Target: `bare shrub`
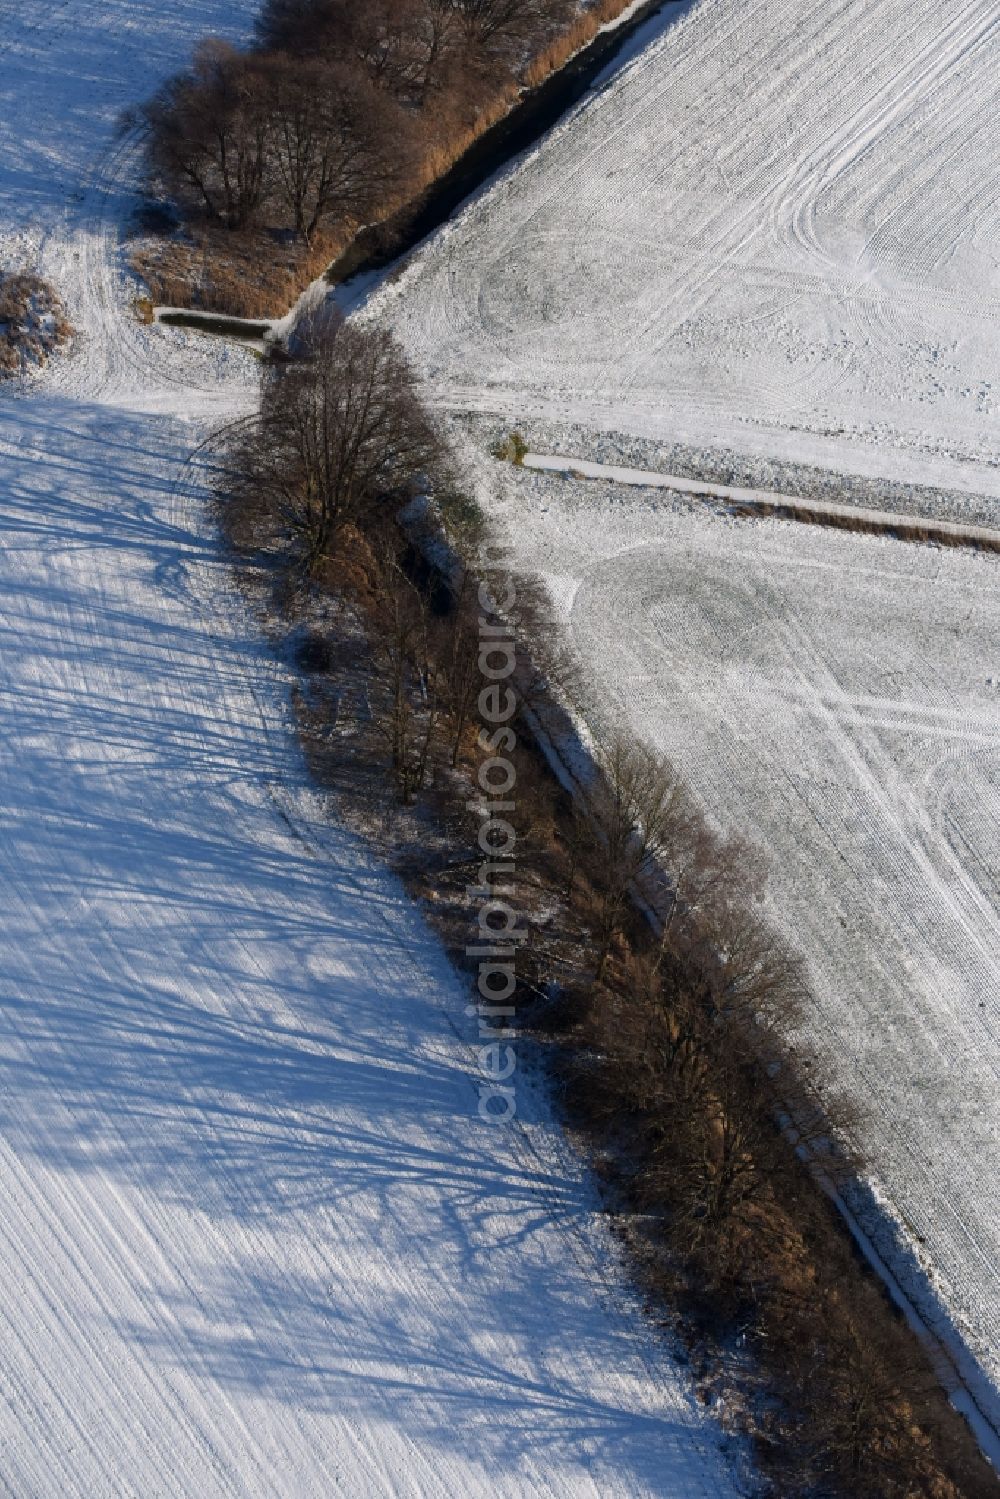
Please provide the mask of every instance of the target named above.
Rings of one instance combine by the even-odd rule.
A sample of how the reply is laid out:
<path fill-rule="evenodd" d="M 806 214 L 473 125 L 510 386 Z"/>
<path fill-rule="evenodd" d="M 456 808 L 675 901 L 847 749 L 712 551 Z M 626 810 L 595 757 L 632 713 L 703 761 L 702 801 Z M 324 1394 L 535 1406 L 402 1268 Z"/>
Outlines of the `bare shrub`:
<path fill-rule="evenodd" d="M 25 273 L 0 273 L 0 376 L 9 376 L 41 364 L 59 347 L 67 341 L 72 332 L 61 301 L 51 286 L 36 275 Z"/>
<path fill-rule="evenodd" d="M 522 434 L 515 430 L 496 446 L 493 451 L 494 455 L 498 460 L 510 462 L 517 466 L 522 466 L 528 451 L 528 445 Z"/>

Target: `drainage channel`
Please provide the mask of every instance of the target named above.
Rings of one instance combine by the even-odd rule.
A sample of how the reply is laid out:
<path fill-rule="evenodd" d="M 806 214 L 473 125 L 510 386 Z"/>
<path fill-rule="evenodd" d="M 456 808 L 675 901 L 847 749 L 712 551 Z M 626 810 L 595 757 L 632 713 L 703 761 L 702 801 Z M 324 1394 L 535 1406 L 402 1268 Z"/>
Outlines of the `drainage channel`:
<path fill-rule="evenodd" d="M 643 26 L 687 9 L 691 0 L 646 0 L 619 22 L 610 24 L 546 81 L 528 93 L 502 119 L 484 132 L 445 174 L 434 182 L 418 201 L 382 223 L 365 228 L 327 270 L 325 279 L 332 285 L 386 269 L 450 219 L 458 208 L 502 169 L 544 137 L 589 92 L 604 70 L 614 65 Z"/>

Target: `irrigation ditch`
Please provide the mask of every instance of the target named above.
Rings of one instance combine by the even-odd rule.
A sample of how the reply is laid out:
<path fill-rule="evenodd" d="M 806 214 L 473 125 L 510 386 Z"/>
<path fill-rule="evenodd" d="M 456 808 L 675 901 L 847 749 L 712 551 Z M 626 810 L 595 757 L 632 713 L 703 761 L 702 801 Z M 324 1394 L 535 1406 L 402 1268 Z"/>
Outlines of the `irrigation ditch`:
<path fill-rule="evenodd" d="M 646 0 L 623 19 L 610 23 L 544 82 L 523 92 L 518 102 L 500 120 L 485 130 L 444 174 L 435 180 L 414 200 L 383 221 L 363 227 L 318 280 L 332 288 L 396 268 L 423 241 L 452 218 L 463 204 L 530 148 L 537 144 L 591 91 L 603 72 L 615 63 L 642 28 L 669 12 L 680 13 L 691 0 Z M 153 310 L 156 322 L 269 347 L 273 341 L 274 321 L 246 319 L 187 308 L 159 307 Z"/>
<path fill-rule="evenodd" d="M 329 267 L 324 277 L 332 287 L 354 278 L 385 270 L 403 258 L 454 215 L 458 208 L 526 150 L 538 143 L 588 94 L 604 69 L 612 65 L 643 26 L 667 12 L 680 12 L 689 0 L 647 0 L 624 19 L 610 24 L 539 86 L 526 91 L 510 111 L 480 135 L 458 160 L 416 200 L 382 223 L 362 229 L 351 244 Z"/>

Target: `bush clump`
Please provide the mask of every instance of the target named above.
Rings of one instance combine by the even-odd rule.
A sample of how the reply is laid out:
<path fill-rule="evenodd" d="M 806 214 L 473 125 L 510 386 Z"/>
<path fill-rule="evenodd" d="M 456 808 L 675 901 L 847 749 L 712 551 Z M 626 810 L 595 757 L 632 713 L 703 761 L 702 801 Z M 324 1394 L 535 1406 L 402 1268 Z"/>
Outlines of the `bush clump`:
<path fill-rule="evenodd" d="M 42 365 L 53 351 L 68 340 L 72 331 L 60 299 L 50 285 L 32 273 L 0 273 L 0 376 L 11 376 Z"/>
<path fill-rule="evenodd" d="M 524 460 L 528 452 L 528 445 L 522 434 L 518 431 L 513 431 L 494 448 L 494 455 L 498 460 L 512 463 L 517 466 L 523 466 Z"/>

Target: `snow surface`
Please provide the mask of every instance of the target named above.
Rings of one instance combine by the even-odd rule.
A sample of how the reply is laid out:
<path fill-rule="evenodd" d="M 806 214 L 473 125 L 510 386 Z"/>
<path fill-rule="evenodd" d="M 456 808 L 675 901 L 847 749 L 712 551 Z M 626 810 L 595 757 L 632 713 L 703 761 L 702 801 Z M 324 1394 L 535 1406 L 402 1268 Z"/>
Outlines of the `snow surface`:
<path fill-rule="evenodd" d="M 0 391 L 0 1290 L 3 1487 L 16 1496 L 415 1495 L 723 1495 L 736 1492 L 714 1425 L 627 1295 L 590 1189 L 523 1078 L 521 1127 L 505 1131 L 478 1121 L 463 989 L 400 889 L 312 800 L 284 713 L 285 684 L 235 600 L 206 515 L 214 424 L 241 419 L 252 403 L 254 362 L 242 349 L 130 319 L 118 233 L 133 201 L 135 142 L 113 130 L 118 109 L 150 91 L 206 30 L 242 37 L 252 9 L 229 0 L 45 0 L 0 9 L 0 264 L 36 269 L 53 281 L 78 332 L 72 350 L 29 387 Z"/>
<path fill-rule="evenodd" d="M 602 733 L 627 724 L 677 762 L 715 822 L 760 844 L 770 858 L 770 914 L 808 959 L 816 1000 L 805 1029 L 822 1054 L 824 1082 L 857 1102 L 873 1192 L 851 1207 L 927 1322 L 954 1352 L 971 1391 L 996 1430 L 1000 1423 L 1000 1233 L 995 1188 L 1000 1168 L 1000 1127 L 996 1108 L 1000 1078 L 1000 798 L 1000 560 L 989 555 L 851 534 L 781 520 L 735 519 L 691 497 L 497 464 L 469 455 L 515 564 L 540 575 L 584 667 L 586 717 Z"/>
<path fill-rule="evenodd" d="M 1000 111 L 1000 12 L 994 0 L 700 0 L 677 19 L 668 11 L 656 39 L 534 151 L 423 249 L 381 299 L 412 353 L 449 406 L 531 418 L 541 417 L 886 477 L 1000 495 L 1000 194 L 993 123 Z"/>
<path fill-rule="evenodd" d="M 873 1168 L 867 1227 L 926 1316 L 948 1338 L 952 1322 L 970 1351 L 967 1378 L 1000 1431 L 1000 1220 L 997 1215 L 1000 950 L 1000 685 L 998 560 L 770 521 L 735 521 L 658 492 L 495 469 L 482 450 L 515 427 L 563 469 L 590 463 L 794 494 L 994 526 L 1000 521 L 1000 192 L 994 122 L 1000 110 L 1000 7 L 987 0 L 698 0 L 679 17 L 665 14 L 648 45 L 369 296 L 369 313 L 394 325 L 443 409 L 474 420 L 468 467 L 526 570 L 542 572 L 590 680 L 590 720 L 627 722 L 676 757 L 720 825 L 747 833 L 773 855 L 773 909 L 812 966 L 818 1002 L 810 1029 L 825 1053 L 827 1077 L 860 1101 Z"/>

